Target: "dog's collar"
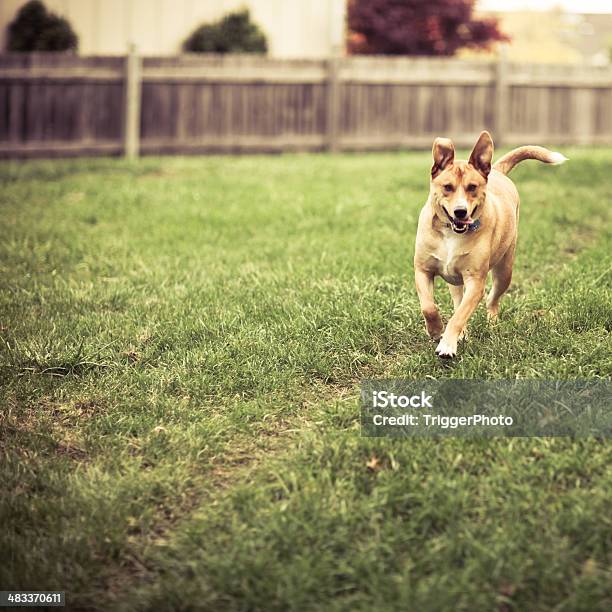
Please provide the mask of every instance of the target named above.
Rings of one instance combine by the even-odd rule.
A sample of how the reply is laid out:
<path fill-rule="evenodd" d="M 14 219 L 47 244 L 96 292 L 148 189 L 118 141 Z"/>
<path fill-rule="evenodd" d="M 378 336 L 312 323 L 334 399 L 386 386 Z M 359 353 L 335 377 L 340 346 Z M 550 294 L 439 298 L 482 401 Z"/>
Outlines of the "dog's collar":
<path fill-rule="evenodd" d="M 479 228 L 481 224 L 480 219 L 476 219 L 474 222 L 468 225 L 467 232 L 471 232 L 475 231 Z M 446 227 L 448 228 L 452 228 L 452 227 L 451 223 L 446 223 Z"/>

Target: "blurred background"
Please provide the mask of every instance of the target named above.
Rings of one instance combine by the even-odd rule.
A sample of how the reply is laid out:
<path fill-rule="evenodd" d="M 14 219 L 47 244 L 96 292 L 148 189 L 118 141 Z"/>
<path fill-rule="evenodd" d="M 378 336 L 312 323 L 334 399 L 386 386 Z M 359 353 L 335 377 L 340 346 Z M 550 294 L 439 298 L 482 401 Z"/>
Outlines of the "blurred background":
<path fill-rule="evenodd" d="M 361 150 L 428 147 L 433 137 L 444 134 L 468 146 L 482 129 L 491 129 L 497 143 L 612 144 L 612 6 L 606 1 L 440 0 L 52 0 L 40 1 L 2 0 L 0 10 L 0 157 L 17 157 L 98 154 L 185 153 L 308 150 Z"/>

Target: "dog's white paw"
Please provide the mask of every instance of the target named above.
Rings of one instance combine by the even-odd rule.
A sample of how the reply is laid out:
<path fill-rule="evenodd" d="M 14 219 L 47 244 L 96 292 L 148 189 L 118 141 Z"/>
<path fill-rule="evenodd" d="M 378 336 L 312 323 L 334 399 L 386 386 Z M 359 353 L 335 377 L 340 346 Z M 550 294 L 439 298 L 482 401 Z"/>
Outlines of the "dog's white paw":
<path fill-rule="evenodd" d="M 457 352 L 457 342 L 452 343 L 448 342 L 442 337 L 435 351 L 438 356 L 442 358 L 451 358 L 455 356 Z"/>

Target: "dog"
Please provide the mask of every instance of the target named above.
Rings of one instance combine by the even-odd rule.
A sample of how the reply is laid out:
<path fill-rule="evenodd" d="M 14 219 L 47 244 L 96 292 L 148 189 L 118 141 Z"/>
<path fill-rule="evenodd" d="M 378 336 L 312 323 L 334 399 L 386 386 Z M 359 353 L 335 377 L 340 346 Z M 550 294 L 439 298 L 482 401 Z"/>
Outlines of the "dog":
<path fill-rule="evenodd" d="M 522 146 L 511 151 L 502 157 L 492 166 L 493 142 L 489 132 L 482 131 L 467 161 L 455 160 L 455 150 L 451 139 L 435 138 L 432 150 L 433 161 L 429 197 L 419 216 L 414 259 L 415 283 L 427 332 L 432 339 L 439 341 L 435 353 L 442 358 L 453 358 L 457 353 L 457 341 L 465 337 L 467 322 L 484 296 L 487 273 L 492 271 L 492 287 L 486 299 L 488 320 L 497 320 L 500 298 L 510 285 L 516 245 L 519 214 L 519 193 L 507 174 L 521 161 L 535 159 L 548 164 L 560 164 L 568 160 L 563 154 L 538 146 Z M 454 312 L 445 329 L 433 297 L 434 279 L 438 275 L 447 282 L 454 305 Z"/>

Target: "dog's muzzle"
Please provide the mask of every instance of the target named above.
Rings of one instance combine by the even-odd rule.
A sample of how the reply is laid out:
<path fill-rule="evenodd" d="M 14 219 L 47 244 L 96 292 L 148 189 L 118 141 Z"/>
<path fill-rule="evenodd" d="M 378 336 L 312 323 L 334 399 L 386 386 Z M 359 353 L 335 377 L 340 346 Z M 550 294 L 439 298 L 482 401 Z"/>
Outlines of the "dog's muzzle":
<path fill-rule="evenodd" d="M 450 222 L 450 226 L 453 231 L 458 234 L 462 234 L 468 231 L 469 226 L 475 222 L 469 216 L 463 219 L 458 219 L 455 217 L 450 215 L 443 205 L 443 208 Z"/>

